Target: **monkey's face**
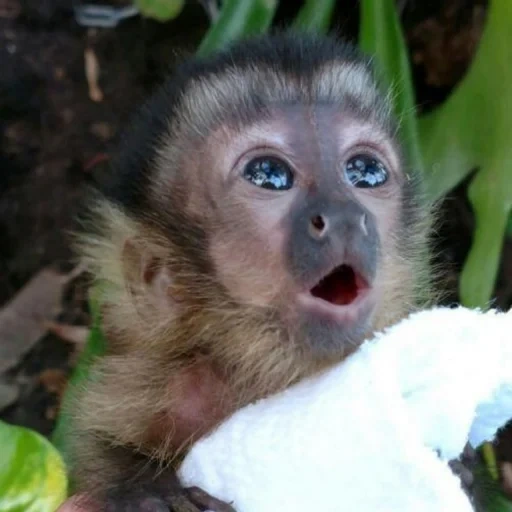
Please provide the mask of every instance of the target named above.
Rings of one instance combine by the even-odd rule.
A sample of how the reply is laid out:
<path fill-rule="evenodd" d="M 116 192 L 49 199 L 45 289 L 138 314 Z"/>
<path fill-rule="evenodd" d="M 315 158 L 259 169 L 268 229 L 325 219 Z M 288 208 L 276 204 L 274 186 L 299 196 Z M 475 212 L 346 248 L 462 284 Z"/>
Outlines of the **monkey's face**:
<path fill-rule="evenodd" d="M 244 304 L 276 312 L 286 338 L 283 342 L 308 346 L 320 357 L 342 355 L 362 341 L 365 334 L 380 323 L 377 306 L 387 294 L 392 294 L 395 279 L 387 262 L 399 259 L 393 236 L 400 228 L 401 185 L 403 180 L 397 151 L 389 137 L 372 124 L 329 104 L 310 105 L 274 105 L 264 118 L 241 129 L 223 127 L 210 135 L 199 162 L 196 176 L 202 184 L 189 187 L 202 192 L 189 198 L 189 209 L 198 215 L 202 205 L 209 204 L 212 208 L 207 215 L 208 230 L 211 234 L 209 249 L 217 276 L 232 298 Z"/>

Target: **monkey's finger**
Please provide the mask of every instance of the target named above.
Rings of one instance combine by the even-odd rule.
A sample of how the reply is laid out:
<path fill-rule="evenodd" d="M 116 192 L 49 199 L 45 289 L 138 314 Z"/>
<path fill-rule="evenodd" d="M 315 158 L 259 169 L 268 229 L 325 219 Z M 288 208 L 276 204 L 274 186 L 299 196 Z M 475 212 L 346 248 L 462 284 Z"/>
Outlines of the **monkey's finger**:
<path fill-rule="evenodd" d="M 201 509 L 196 507 L 189 499 L 189 498 L 183 495 L 172 496 L 172 497 L 168 499 L 172 512 L 201 512 Z"/>
<path fill-rule="evenodd" d="M 198 487 L 190 487 L 186 489 L 186 490 L 189 497 L 193 502 L 203 510 L 211 510 L 217 512 L 236 512 L 234 508 L 230 505 L 224 502 L 213 497 L 200 488 Z"/>

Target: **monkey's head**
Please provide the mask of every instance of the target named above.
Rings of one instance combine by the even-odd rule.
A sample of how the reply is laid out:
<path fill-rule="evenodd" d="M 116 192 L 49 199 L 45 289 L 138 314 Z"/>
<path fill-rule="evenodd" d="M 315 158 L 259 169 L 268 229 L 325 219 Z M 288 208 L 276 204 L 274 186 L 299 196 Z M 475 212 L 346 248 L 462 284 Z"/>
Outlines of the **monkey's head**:
<path fill-rule="evenodd" d="M 120 339 L 114 351 L 135 343 L 149 351 L 157 338 L 168 356 L 206 354 L 224 371 L 246 375 L 248 379 L 280 373 L 290 380 L 333 361 L 340 360 L 372 332 L 394 322 L 418 304 L 419 290 L 425 283 L 426 210 L 419 205 L 417 176 L 404 162 L 387 94 L 380 93 L 369 63 L 351 47 L 330 38 L 284 34 L 260 38 L 237 44 L 205 60 L 194 59 L 183 65 L 146 106 L 121 148 L 115 166 L 105 185 L 101 209 L 104 221 L 100 237 L 91 238 L 86 248 L 100 279 L 106 281 L 105 326 Z"/>

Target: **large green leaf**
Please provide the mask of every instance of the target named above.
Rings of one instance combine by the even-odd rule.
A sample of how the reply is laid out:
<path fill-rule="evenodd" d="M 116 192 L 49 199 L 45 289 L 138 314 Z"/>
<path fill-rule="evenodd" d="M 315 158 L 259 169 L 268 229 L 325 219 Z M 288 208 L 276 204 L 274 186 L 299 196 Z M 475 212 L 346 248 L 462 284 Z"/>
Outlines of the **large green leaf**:
<path fill-rule="evenodd" d="M 311 31 L 323 33 L 327 32 L 330 26 L 332 15 L 336 4 L 336 0 L 306 0 L 294 21 L 294 27 L 300 30 L 307 31 Z"/>
<path fill-rule="evenodd" d="M 234 40 L 247 36 L 265 32 L 271 24 L 278 2 L 278 0 L 224 0 L 223 5 L 218 18 L 208 31 L 201 43 L 198 49 L 198 55 L 205 55 L 224 46 Z"/>
<path fill-rule="evenodd" d="M 185 0 L 135 0 L 134 2 L 143 16 L 149 17 L 163 22 L 173 19 L 180 14 L 184 6 Z"/>
<path fill-rule="evenodd" d="M 59 505 L 63 502 L 67 494 L 67 481 L 64 463 L 59 454 L 49 441 L 37 433 L 22 427 L 12 426 L 0 421 L 0 512 L 54 512 Z"/>
<path fill-rule="evenodd" d="M 442 106 L 422 119 L 420 125 L 420 138 L 426 165 L 429 191 L 434 198 L 440 197 L 463 179 L 473 169 L 480 168 L 469 184 L 469 198 L 475 213 L 476 225 L 472 247 L 461 276 L 460 293 L 463 303 L 468 306 L 486 306 L 492 294 L 497 273 L 505 230 L 512 205 L 512 45 L 510 30 L 512 23 L 512 2 L 508 0 L 491 0 L 485 29 L 472 65 L 466 77 Z"/>
<path fill-rule="evenodd" d="M 423 160 L 419 144 L 414 92 L 408 54 L 400 22 L 395 6 L 394 0 L 361 0 L 361 17 L 359 39 L 359 44 L 362 50 L 371 55 L 375 55 L 377 69 L 384 83 L 393 90 L 393 103 L 395 115 L 400 119 L 401 130 L 401 136 L 406 148 L 410 163 L 417 169 L 423 169 Z"/>

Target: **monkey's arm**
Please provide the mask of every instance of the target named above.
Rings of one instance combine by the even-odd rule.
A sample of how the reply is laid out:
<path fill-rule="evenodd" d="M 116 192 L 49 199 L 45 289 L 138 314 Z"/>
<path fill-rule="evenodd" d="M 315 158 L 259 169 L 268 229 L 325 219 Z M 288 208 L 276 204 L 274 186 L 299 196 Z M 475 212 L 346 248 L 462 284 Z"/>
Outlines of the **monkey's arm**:
<path fill-rule="evenodd" d="M 82 458 L 80 465 L 82 476 L 82 493 L 74 497 L 72 501 L 63 506 L 65 511 L 68 507 L 72 510 L 85 512 L 103 510 L 110 512 L 135 512 L 139 511 L 150 512 L 198 512 L 204 510 L 219 512 L 235 512 L 231 506 L 211 496 L 198 487 L 186 489 L 182 487 L 173 465 L 165 465 L 136 452 L 132 447 L 114 446 L 88 436 L 80 439 L 88 459 Z"/>
<path fill-rule="evenodd" d="M 86 502 L 98 504 L 99 508 L 109 511 L 134 510 L 165 510 L 197 512 L 197 508 L 191 506 L 187 508 L 182 507 L 180 503 L 185 498 L 185 493 L 180 485 L 173 467 L 159 468 L 158 463 L 141 454 L 125 446 L 115 446 L 88 434 L 80 438 L 81 450 L 75 463 L 81 470 L 74 475 L 77 480 L 77 490 L 85 497 L 84 506 Z"/>
<path fill-rule="evenodd" d="M 207 509 L 219 512 L 229 512 L 233 509 L 197 489 L 189 492 L 181 487 L 175 471 L 180 456 L 191 442 L 211 427 L 203 418 L 217 419 L 212 408 L 217 387 L 215 378 L 201 362 L 185 365 L 176 362 L 171 377 L 149 379 L 157 372 L 145 371 L 146 379 L 134 378 L 135 370 L 142 371 L 140 358 L 125 354 L 121 356 L 106 356 L 94 366 L 88 386 L 75 395 L 77 405 L 74 419 L 72 423 L 70 469 L 75 490 L 109 512 L 137 510 L 184 512 L 196 512 Z M 159 376 L 164 372 L 160 369 Z"/>

